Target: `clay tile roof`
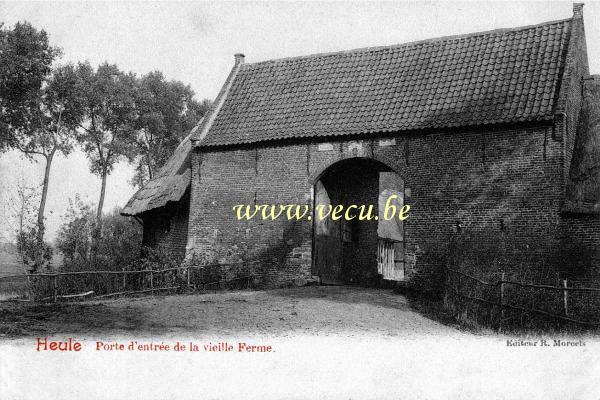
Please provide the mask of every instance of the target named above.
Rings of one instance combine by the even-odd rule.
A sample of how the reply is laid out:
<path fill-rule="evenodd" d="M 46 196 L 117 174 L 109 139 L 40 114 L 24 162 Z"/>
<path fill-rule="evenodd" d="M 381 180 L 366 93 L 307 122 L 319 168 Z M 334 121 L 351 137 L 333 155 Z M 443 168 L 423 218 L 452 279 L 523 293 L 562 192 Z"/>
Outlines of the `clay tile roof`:
<path fill-rule="evenodd" d="M 169 202 L 174 202 L 179 201 L 189 187 L 191 182 L 190 161 L 192 145 L 190 139 L 191 135 L 188 135 L 179 145 L 173 154 L 155 176 L 149 182 L 136 192 L 121 211 L 121 215 L 137 215 L 149 210 L 165 206 Z"/>
<path fill-rule="evenodd" d="M 371 133 L 544 120 L 551 118 L 564 65 L 571 26 L 571 18 L 521 28 L 498 30 L 397 45 L 267 61 L 242 65 L 204 140 L 198 142 L 199 146 L 231 145 L 294 138 L 365 134 Z"/>

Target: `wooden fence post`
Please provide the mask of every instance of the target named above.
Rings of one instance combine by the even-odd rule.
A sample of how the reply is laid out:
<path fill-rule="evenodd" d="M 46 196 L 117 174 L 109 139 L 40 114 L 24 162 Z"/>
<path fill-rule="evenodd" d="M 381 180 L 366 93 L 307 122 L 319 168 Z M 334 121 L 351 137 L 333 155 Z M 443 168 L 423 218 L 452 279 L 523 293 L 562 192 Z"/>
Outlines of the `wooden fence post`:
<path fill-rule="evenodd" d="M 446 312 L 450 311 L 449 297 L 450 279 L 450 272 L 446 266 L 445 272 L 444 293 L 444 309 Z"/>
<path fill-rule="evenodd" d="M 153 272 L 151 269 L 150 274 L 150 282 L 151 290 L 151 294 L 154 295 L 153 277 Z"/>
<path fill-rule="evenodd" d="M 461 291 L 461 275 L 457 274 L 458 281 L 457 284 L 457 319 L 460 320 L 463 303 L 463 301 Z"/>
<path fill-rule="evenodd" d="M 563 290 L 563 296 L 564 310 L 565 316 L 568 316 L 568 292 L 567 290 Z M 566 278 L 564 281 L 563 279 L 563 287 L 566 289 L 568 286 L 568 282 Z"/>
<path fill-rule="evenodd" d="M 505 297 L 504 292 L 505 282 L 504 284 L 505 278 L 505 272 L 503 271 L 501 276 L 500 291 L 500 306 L 501 308 L 499 326 L 499 330 L 502 331 L 503 324 L 505 313 L 504 305 L 505 303 Z"/>
<path fill-rule="evenodd" d="M 123 275 L 122 279 L 123 289 L 124 293 L 126 290 L 126 275 L 128 275 L 124 272 L 125 270 L 123 269 Z"/>
<path fill-rule="evenodd" d="M 58 291 L 57 274 L 54 274 L 53 279 L 53 301 L 57 303 Z"/>
<path fill-rule="evenodd" d="M 524 312 L 523 308 L 521 308 L 520 313 L 520 325 L 522 329 L 524 325 Z M 520 276 L 520 280 L 521 286 L 519 286 L 519 290 L 521 290 L 521 292 L 523 288 L 522 284 L 524 283 L 524 279 L 522 273 Z"/>
<path fill-rule="evenodd" d="M 188 290 L 189 292 L 190 286 L 190 266 L 187 266 L 186 272 L 187 274 L 187 286 L 186 290 Z"/>

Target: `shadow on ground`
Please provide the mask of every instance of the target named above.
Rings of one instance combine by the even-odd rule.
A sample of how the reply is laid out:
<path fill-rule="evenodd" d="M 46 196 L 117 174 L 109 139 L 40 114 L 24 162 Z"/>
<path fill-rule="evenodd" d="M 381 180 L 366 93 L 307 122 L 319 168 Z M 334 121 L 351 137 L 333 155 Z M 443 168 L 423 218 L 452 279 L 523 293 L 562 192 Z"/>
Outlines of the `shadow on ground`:
<path fill-rule="evenodd" d="M 270 290 L 269 292 L 274 295 L 290 299 L 321 299 L 329 301 L 347 304 L 362 304 L 405 311 L 409 311 L 411 309 L 405 298 L 388 289 L 380 289 L 366 288 L 355 286 L 305 286 L 307 287 L 290 288 Z"/>
<path fill-rule="evenodd" d="M 0 337 L 14 338 L 18 337 L 51 335 L 63 332 L 73 332 L 82 334 L 91 333 L 111 333 L 146 332 L 159 334 L 167 329 L 166 327 L 153 324 L 145 318 L 144 313 L 140 310 L 129 307 L 121 309 L 110 307 L 105 304 L 72 303 L 60 304 L 36 304 L 17 302 L 4 302 L 0 308 Z"/>
<path fill-rule="evenodd" d="M 524 327 L 517 324 L 510 325 L 510 321 L 506 321 L 501 331 L 496 328 L 479 325 L 475 322 L 471 320 L 464 320 L 460 322 L 446 312 L 444 308 L 443 300 L 432 297 L 416 291 L 402 290 L 397 289 L 395 292 L 405 297 L 410 309 L 428 319 L 461 331 L 476 335 L 495 335 L 499 334 L 512 335 L 515 337 L 520 337 L 543 338 L 549 335 L 559 335 L 573 338 L 599 335 L 600 329 L 597 327 L 590 327 L 566 324 L 558 320 L 544 320 L 538 321 L 538 325 L 533 325 Z"/>
<path fill-rule="evenodd" d="M 395 293 L 390 289 L 363 288 L 352 286 L 313 286 L 309 287 L 254 291 L 250 290 L 207 292 L 194 294 L 129 297 L 107 300 L 51 304 L 34 304 L 22 302 L 0 302 L 0 338 L 39 337 L 66 334 L 82 337 L 125 336 L 205 335 L 233 336 L 238 335 L 283 335 L 294 334 L 327 335 L 348 335 L 363 334 L 389 336 L 455 335 L 457 324 L 426 299 L 417 296 Z"/>
<path fill-rule="evenodd" d="M 399 288 L 394 290 L 395 293 L 406 298 L 409 309 L 421 315 L 426 318 L 452 328 L 476 334 L 481 332 L 479 330 L 460 323 L 445 311 L 444 307 L 443 300 L 429 294 L 424 294 L 420 292 L 404 288 Z"/>

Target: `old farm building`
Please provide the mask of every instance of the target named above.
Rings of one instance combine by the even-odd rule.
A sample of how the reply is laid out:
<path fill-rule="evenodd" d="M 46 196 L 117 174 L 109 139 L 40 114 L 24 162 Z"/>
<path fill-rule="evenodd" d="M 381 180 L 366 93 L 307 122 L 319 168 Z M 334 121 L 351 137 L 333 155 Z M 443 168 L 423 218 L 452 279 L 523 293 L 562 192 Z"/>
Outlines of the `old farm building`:
<path fill-rule="evenodd" d="M 573 18 L 531 26 L 434 39 L 412 43 L 244 64 L 244 55 L 236 55 L 235 64 L 212 108 L 156 179 L 138 192 L 123 212 L 143 218 L 147 243 L 163 242 L 180 253 L 201 254 L 220 261 L 256 260 L 259 274 L 267 285 L 277 285 L 295 279 L 318 277 L 324 283 L 355 283 L 374 286 L 384 280 L 404 281 L 426 288 L 435 278 L 441 262 L 435 252 L 459 232 L 489 238 L 507 237 L 526 246 L 530 268 L 543 268 L 549 254 L 559 253 L 566 242 L 597 249 L 600 242 L 600 130 L 599 126 L 600 80 L 589 75 L 581 4 L 575 5 Z M 379 215 L 381 199 L 395 193 L 412 208 L 408 220 L 390 225 L 380 221 L 286 220 L 265 221 L 260 218 L 238 221 L 232 209 L 234 205 L 277 204 L 374 204 Z"/>
<path fill-rule="evenodd" d="M 190 166 L 191 148 L 190 135 L 182 141 L 173 154 L 158 172 L 155 177 L 136 193 L 125 206 L 121 214 L 135 216 L 143 223 L 143 244 L 152 247 L 160 245 L 178 259 L 183 259 L 185 255 L 189 214 L 189 191 L 191 176 Z"/>

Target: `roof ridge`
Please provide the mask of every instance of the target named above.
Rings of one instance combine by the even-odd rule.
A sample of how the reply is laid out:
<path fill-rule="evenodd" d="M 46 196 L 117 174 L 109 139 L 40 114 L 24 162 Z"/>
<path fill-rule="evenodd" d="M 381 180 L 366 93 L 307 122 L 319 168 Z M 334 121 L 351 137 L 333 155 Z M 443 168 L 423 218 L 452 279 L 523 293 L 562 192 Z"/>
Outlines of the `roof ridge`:
<path fill-rule="evenodd" d="M 178 154 L 183 151 L 186 146 L 191 142 L 192 132 L 191 132 L 183 138 L 179 143 L 176 148 L 171 155 L 166 161 L 153 178 L 160 178 L 165 177 L 171 175 L 176 175 L 178 170 L 173 173 L 173 163 L 177 158 Z"/>
<path fill-rule="evenodd" d="M 194 142 L 194 147 L 225 146 L 288 139 L 332 136 L 375 135 L 391 132 L 412 132 L 423 129 L 440 129 L 476 125 L 521 124 L 544 124 L 552 117 L 555 100 L 553 95 L 566 55 L 564 49 L 572 33 L 575 17 L 532 25 L 436 38 L 390 46 L 373 47 L 267 61 L 243 65 L 223 106 L 203 142 Z"/>
<path fill-rule="evenodd" d="M 372 52 L 389 49 L 393 49 L 413 46 L 428 43 L 434 43 L 487 35 L 508 33 L 537 28 L 543 26 L 569 22 L 574 18 L 572 17 L 568 18 L 524 26 L 511 28 L 501 28 L 485 31 L 462 34 L 441 36 L 434 38 L 424 39 L 408 42 L 389 45 L 365 47 L 339 51 L 316 53 L 300 56 L 285 57 L 244 64 L 243 69 L 250 67 L 262 65 L 270 63 L 276 63 L 300 60 L 304 59 L 321 58 L 338 55 L 349 54 Z"/>
<path fill-rule="evenodd" d="M 244 65 L 243 54 L 236 54 L 235 57 L 236 61 L 226 80 L 214 101 L 209 109 L 198 124 L 191 131 L 190 135 L 193 142 L 203 140 L 219 113 L 221 108 L 225 101 L 238 73 Z"/>

